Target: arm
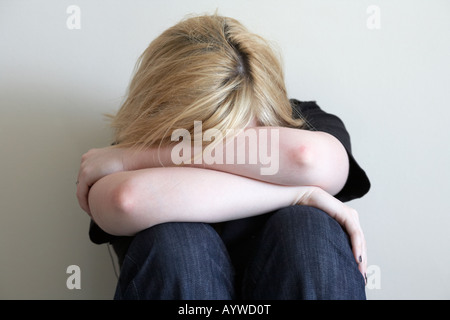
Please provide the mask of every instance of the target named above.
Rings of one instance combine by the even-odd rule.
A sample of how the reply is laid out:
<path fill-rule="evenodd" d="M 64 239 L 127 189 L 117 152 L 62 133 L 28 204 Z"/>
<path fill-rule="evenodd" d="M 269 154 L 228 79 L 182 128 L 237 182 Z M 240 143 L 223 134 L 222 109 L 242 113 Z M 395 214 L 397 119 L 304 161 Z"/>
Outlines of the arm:
<path fill-rule="evenodd" d="M 302 193 L 308 187 L 280 186 L 217 171 L 194 168 L 153 168 L 133 171 L 115 173 L 100 179 L 91 189 L 89 195 L 89 203 L 93 219 L 105 231 L 114 235 L 132 235 L 144 229 L 160 223 L 181 221 L 186 222 L 203 222 L 210 223 L 227 221 L 261 214 L 294 204 Z"/>
<path fill-rule="evenodd" d="M 319 188 L 276 185 L 217 171 L 192 168 L 155 168 L 134 171 L 114 173 L 103 178 L 93 185 L 88 197 L 93 219 L 105 231 L 114 235 L 131 235 L 157 224 L 168 222 L 202 222 L 213 223 L 254 216 L 295 204 L 309 205 L 324 210 L 339 222 L 350 235 L 355 258 L 358 262 L 361 255 L 366 262 L 365 240 L 355 211 Z"/>
<path fill-rule="evenodd" d="M 188 162 L 187 166 L 209 169 L 240 175 L 246 177 L 276 184 L 301 186 L 310 185 L 317 186 L 335 196 L 343 187 L 347 179 L 349 168 L 349 161 L 347 153 L 342 144 L 334 137 L 328 133 L 290 128 L 280 127 L 251 127 L 246 129 L 234 138 L 231 143 L 225 142 L 216 147 L 223 156 L 213 160 L 220 160 L 213 163 L 207 162 L 209 154 L 206 149 L 203 161 L 199 164 Z M 162 164 L 171 167 L 173 158 L 168 160 L 168 150 L 162 150 Z M 145 158 L 151 158 L 143 152 L 140 163 L 145 164 Z M 156 163 L 146 163 L 154 168 Z"/>
<path fill-rule="evenodd" d="M 189 163 L 184 166 L 216 170 L 276 184 L 287 185 L 310 185 L 317 186 L 333 195 L 337 194 L 345 184 L 349 169 L 349 162 L 347 152 L 340 142 L 333 136 L 324 132 L 288 128 L 262 127 L 248 128 L 234 139 L 233 144 L 237 150 L 243 150 L 245 159 L 244 163 L 238 163 L 238 151 L 230 155 L 226 142 L 216 148 L 222 148 L 223 159 L 222 163 Z M 78 179 L 80 183 L 77 190 L 77 194 L 81 207 L 89 213 L 87 198 L 89 187 L 102 177 L 113 172 L 136 170 L 149 168 L 174 166 L 171 147 L 149 148 L 140 150 L 112 147 L 91 150 L 83 156 Z M 250 130 L 254 131 L 257 140 L 250 144 L 241 139 Z M 268 158 L 273 174 L 262 174 L 262 169 L 268 167 L 267 160 Z M 257 154 L 257 163 L 250 163 L 250 154 Z M 275 151 L 269 158 L 266 150 Z M 264 156 L 266 162 L 262 161 Z"/>

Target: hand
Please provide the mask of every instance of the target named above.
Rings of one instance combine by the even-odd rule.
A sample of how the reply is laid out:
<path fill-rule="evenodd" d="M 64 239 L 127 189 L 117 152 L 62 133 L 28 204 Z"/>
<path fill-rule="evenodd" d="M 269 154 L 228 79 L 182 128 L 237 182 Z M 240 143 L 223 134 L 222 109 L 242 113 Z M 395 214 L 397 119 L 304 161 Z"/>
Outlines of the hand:
<path fill-rule="evenodd" d="M 91 149 L 81 157 L 81 163 L 77 181 L 77 190 L 76 194 L 80 207 L 91 216 L 88 200 L 88 194 L 91 186 L 100 179 L 107 175 L 117 172 L 126 170 L 124 163 L 124 156 L 128 149 L 113 147 L 107 147 L 99 149 Z"/>
<path fill-rule="evenodd" d="M 297 204 L 313 206 L 324 211 L 337 221 L 345 230 L 350 237 L 353 255 L 358 265 L 358 268 L 367 283 L 366 273 L 367 271 L 367 248 L 365 239 L 359 220 L 358 212 L 354 209 L 346 205 L 322 189 L 317 187 L 300 187 L 298 196 L 295 202 Z"/>
<path fill-rule="evenodd" d="M 354 209 L 348 206 L 344 205 L 344 209 L 341 214 L 337 214 L 334 218 L 341 224 L 346 231 L 350 237 L 352 248 L 353 254 L 358 265 L 358 269 L 362 274 L 367 285 L 367 250 L 366 241 L 362 229 L 360 225 L 358 212 Z"/>

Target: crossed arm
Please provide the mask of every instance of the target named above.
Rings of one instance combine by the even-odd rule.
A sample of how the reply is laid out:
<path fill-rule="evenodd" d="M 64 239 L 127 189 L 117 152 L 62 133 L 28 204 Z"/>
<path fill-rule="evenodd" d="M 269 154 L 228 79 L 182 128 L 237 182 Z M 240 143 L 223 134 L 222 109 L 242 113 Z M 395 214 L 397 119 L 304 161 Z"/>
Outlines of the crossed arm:
<path fill-rule="evenodd" d="M 160 223 L 181 221 L 190 222 L 220 222 L 262 214 L 291 205 L 299 204 L 313 206 L 323 210 L 336 219 L 346 230 L 350 236 L 354 255 L 361 272 L 365 272 L 366 264 L 366 253 L 365 242 L 356 211 L 331 196 L 337 194 L 345 184 L 348 174 L 348 155 L 339 141 L 327 133 L 285 128 L 270 128 L 279 132 L 279 171 L 272 175 L 261 175 L 261 163 L 247 164 L 195 164 L 179 167 L 173 165 L 170 158 L 171 148 L 135 150 L 109 147 L 101 149 L 94 149 L 83 155 L 77 191 L 77 196 L 81 206 L 104 231 L 116 235 L 132 235 L 147 228 Z M 269 141 L 258 141 L 258 146 L 263 145 Z"/>

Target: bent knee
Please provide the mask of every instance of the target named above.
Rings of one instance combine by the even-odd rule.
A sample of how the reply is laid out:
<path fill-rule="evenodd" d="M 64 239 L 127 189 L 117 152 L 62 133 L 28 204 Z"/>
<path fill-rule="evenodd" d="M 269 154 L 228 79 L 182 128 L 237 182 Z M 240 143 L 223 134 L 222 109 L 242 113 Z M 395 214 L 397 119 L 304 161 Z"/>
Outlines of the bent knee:
<path fill-rule="evenodd" d="M 152 227 L 138 233 L 133 241 L 133 249 L 128 252 L 136 260 L 146 261 L 150 257 L 152 262 L 161 264 L 166 267 L 171 265 L 173 266 L 183 264 L 196 258 L 196 256 L 209 254 L 216 251 L 222 245 L 216 232 L 209 225 L 202 223 L 193 223 L 176 222 L 160 224 Z"/>
<path fill-rule="evenodd" d="M 313 228 L 315 229 L 325 227 L 329 227 L 329 225 L 339 225 L 336 220 L 331 217 L 325 212 L 321 210 L 314 207 L 301 205 L 295 205 L 293 206 L 287 207 L 277 211 L 269 220 L 269 223 L 272 223 L 278 226 L 284 227 L 293 225 L 296 228 L 302 227 L 302 229 L 308 229 Z"/>
<path fill-rule="evenodd" d="M 349 242 L 348 236 L 338 222 L 323 211 L 314 207 L 295 205 L 277 211 L 268 221 L 267 226 L 272 234 L 277 234 L 280 241 L 290 241 L 313 244 L 317 247 L 318 244 L 326 245 L 339 242 L 345 245 Z"/>

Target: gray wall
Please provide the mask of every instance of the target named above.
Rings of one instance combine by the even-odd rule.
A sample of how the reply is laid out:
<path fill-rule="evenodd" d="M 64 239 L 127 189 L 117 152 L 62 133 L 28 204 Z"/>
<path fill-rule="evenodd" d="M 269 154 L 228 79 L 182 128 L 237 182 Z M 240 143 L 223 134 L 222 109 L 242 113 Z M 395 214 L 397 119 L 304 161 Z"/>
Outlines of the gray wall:
<path fill-rule="evenodd" d="M 0 299 L 112 299 L 116 278 L 107 245 L 98 246 L 89 242 L 87 234 L 89 219 L 78 206 L 75 194 L 75 184 L 81 155 L 90 148 L 105 146 L 111 142 L 111 133 L 101 114 L 115 112 L 121 103 L 137 57 L 154 37 L 189 13 L 219 13 L 237 18 L 252 30 L 274 41 L 283 52 L 289 96 L 305 100 L 316 100 L 324 109 L 341 116 L 352 136 L 354 154 L 371 178 L 373 187 L 368 196 L 348 203 L 359 211 L 369 247 L 370 283 L 367 293 L 370 299 L 450 299 L 450 208 L 448 197 L 450 178 L 450 132 L 448 128 L 450 92 L 450 2 L 445 0 L 366 0 L 244 1 L 63 1 L 0 1 L 0 221 Z M 81 271 L 81 289 L 67 289 L 67 266 L 78 265 Z M 69 29 L 66 23 L 71 15 L 65 12 L 70 5 L 77 5 L 81 11 L 80 29 Z"/>

